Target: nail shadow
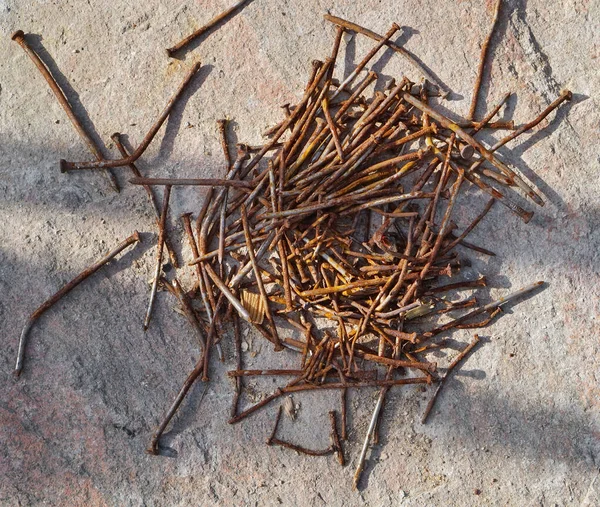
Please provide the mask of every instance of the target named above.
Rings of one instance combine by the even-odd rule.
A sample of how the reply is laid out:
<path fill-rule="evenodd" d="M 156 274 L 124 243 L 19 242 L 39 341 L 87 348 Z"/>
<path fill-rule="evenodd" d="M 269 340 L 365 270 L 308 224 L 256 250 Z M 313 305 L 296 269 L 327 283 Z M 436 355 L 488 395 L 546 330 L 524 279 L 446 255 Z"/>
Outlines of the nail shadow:
<path fill-rule="evenodd" d="M 348 77 L 353 71 L 355 67 L 354 60 L 356 56 L 356 34 L 352 32 L 350 37 L 348 38 L 344 48 L 344 67 L 342 81 Z"/>
<path fill-rule="evenodd" d="M 455 376 L 458 377 L 470 378 L 476 380 L 483 380 L 488 377 L 484 370 L 474 369 L 472 370 L 460 370 L 455 373 Z"/>
<path fill-rule="evenodd" d="M 165 132 L 157 155 L 153 158 L 149 160 L 149 164 L 156 165 L 163 165 L 169 158 L 173 151 L 174 143 L 180 129 L 183 116 L 187 103 L 190 99 L 203 84 L 214 68 L 212 65 L 203 65 L 194 76 L 186 88 L 182 95 L 178 98 L 177 103 L 170 113 L 167 119 Z"/>
<path fill-rule="evenodd" d="M 106 146 L 102 140 L 89 116 L 87 111 L 81 102 L 78 94 L 61 71 L 52 57 L 45 48 L 42 43 L 43 37 L 37 34 L 28 34 L 28 40 L 32 47 L 46 66 L 63 92 L 73 111 L 79 120 L 86 132 L 101 151 L 102 155 L 106 158 L 107 154 Z"/>
<path fill-rule="evenodd" d="M 169 446 L 176 436 L 182 433 L 185 429 L 189 429 L 192 425 L 193 421 L 197 419 L 200 412 L 200 406 L 208 390 L 209 385 L 199 380 L 197 380 L 188 392 L 184 400 L 171 421 L 170 426 L 170 430 L 165 432 L 161 435 L 159 448 L 160 454 L 169 457 L 177 456 L 177 451 Z"/>
<path fill-rule="evenodd" d="M 418 57 L 414 54 L 404 48 L 407 53 L 426 71 L 442 85 L 445 89 L 440 90 L 440 93 L 448 93 L 446 100 L 449 101 L 454 101 L 463 100 L 464 96 L 454 91 L 440 78 L 438 74 L 434 71 L 427 65 Z M 421 73 L 416 68 L 414 72 L 416 72 L 422 77 Z M 429 84 L 435 86 L 434 82 Z M 413 67 L 415 67 L 411 64 L 408 64 Z"/>
<path fill-rule="evenodd" d="M 391 76 L 386 76 L 382 73 L 385 67 L 389 62 L 395 52 L 395 51 L 388 47 L 384 47 L 385 51 L 375 62 L 371 67 L 371 70 L 375 71 L 382 78 L 377 80 L 378 85 L 382 80 L 381 88 L 376 87 L 376 91 L 383 88 L 383 83 L 387 78 L 391 78 Z M 403 47 L 410 39 L 414 35 L 420 34 L 420 31 L 407 26 L 401 26 L 401 35 L 394 41 L 396 45 Z"/>
<path fill-rule="evenodd" d="M 561 196 L 538 174 L 529 167 L 522 158 L 523 154 L 530 148 L 543 139 L 554 133 L 567 117 L 570 110 L 574 105 L 587 99 L 588 97 L 579 95 L 569 102 L 561 104 L 548 124 L 512 149 L 500 148 L 497 152 L 513 165 L 533 183 L 550 201 L 561 209 L 564 209 L 566 205 Z"/>

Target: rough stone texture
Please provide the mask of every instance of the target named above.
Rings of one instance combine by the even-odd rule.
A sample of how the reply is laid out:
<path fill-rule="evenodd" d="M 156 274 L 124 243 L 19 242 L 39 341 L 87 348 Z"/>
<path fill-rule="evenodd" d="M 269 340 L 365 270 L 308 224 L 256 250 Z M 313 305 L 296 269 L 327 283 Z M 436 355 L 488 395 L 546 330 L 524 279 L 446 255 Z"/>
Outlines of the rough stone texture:
<path fill-rule="evenodd" d="M 541 278 L 549 283 L 544 291 L 516 306 L 482 334 L 487 340 L 446 387 L 428 425 L 418 423 L 429 395 L 417 389 L 399 389 L 391 396 L 385 414 L 382 445 L 371 452 L 361 492 L 352 491 L 351 478 L 376 395 L 351 393 L 349 465 L 342 470 L 333 458 L 310 458 L 264 445 L 276 411 L 274 405 L 235 427 L 226 423 L 233 386 L 223 373 L 232 363 L 229 337 L 224 338 L 228 365 L 215 364 L 210 385 L 196 385 L 164 440 L 166 458 L 143 453 L 152 431 L 198 354 L 185 320 L 174 312 L 168 294 L 159 294 L 154 323 L 145 335 L 141 328 L 153 263 L 155 226 L 143 192 L 130 186 L 115 195 L 99 173 L 59 174 L 57 160 L 91 158 L 35 68 L 9 34 L 22 28 L 48 61 L 77 109 L 104 142 L 115 129 L 126 133 L 132 146 L 138 143 L 193 60 L 203 61 L 201 75 L 138 165 L 148 175 L 205 176 L 222 174 L 223 166 L 215 121 L 230 116 L 237 139 L 258 144 L 262 130 L 282 117 L 279 105 L 299 99 L 312 59 L 329 55 L 334 29 L 321 18 L 327 10 L 383 33 L 394 20 L 405 27 L 399 39 L 456 92 L 442 108 L 466 114 L 482 43 L 490 22 L 494 2 L 417 0 L 345 2 L 256 0 L 180 61 L 167 59 L 164 49 L 224 9 L 229 2 L 114 1 L 110 2 L 1 0 L 0 6 L 3 41 L 0 47 L 0 269 L 0 331 L 3 338 L 0 411 L 0 504 L 5 505 L 416 505 L 600 505 L 600 342 L 600 239 L 598 129 L 600 6 L 596 0 L 508 0 L 492 43 L 493 62 L 483 94 L 491 105 L 506 91 L 516 92 L 505 116 L 521 123 L 535 117 L 564 87 L 573 90 L 575 100 L 501 153 L 543 191 L 548 203 L 527 226 L 498 205 L 473 235 L 473 240 L 498 252 L 491 259 L 464 252 L 491 280 L 493 289 L 480 295 L 485 300 Z M 18 382 L 11 375 L 20 327 L 36 305 L 135 229 L 144 232 L 144 243 L 81 285 L 42 318 L 31 333 L 25 372 Z M 338 407 L 337 394 L 295 396 L 301 406 L 297 422 L 285 420 L 281 431 L 292 440 L 317 448 L 328 445 L 328 410 Z M 405 73 L 417 81 L 420 76 L 398 56 L 386 51 L 374 67 L 387 78 Z M 174 190 L 172 216 L 198 209 L 202 190 Z M 373 45 L 359 36 L 347 40 L 344 72 Z M 248 338 L 256 355 L 248 364 L 265 364 L 271 357 L 257 339 Z M 271 379 L 254 383 L 258 394 L 275 388 Z M 286 353 L 271 360 L 273 365 L 292 360 Z M 465 343 L 472 336 L 465 331 L 452 336 Z M 171 229 L 180 235 L 180 225 L 173 219 Z"/>

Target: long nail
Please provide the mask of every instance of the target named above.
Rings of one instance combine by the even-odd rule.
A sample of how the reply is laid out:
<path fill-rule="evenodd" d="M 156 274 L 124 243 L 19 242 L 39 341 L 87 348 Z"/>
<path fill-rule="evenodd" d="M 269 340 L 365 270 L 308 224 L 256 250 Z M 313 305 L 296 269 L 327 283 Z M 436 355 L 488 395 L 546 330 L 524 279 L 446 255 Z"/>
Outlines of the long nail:
<path fill-rule="evenodd" d="M 171 191 L 171 185 L 166 185 L 164 191 L 158 238 L 156 264 L 152 287 L 148 306 L 143 326 L 144 332 L 148 329 L 150 321 L 159 279 L 162 266 L 162 261 L 166 224 L 166 219 L 168 211 L 169 202 Z"/>
<path fill-rule="evenodd" d="M 220 187 L 243 188 L 249 189 L 253 187 L 252 183 L 244 180 L 218 179 L 210 179 L 206 178 L 202 179 L 180 178 L 157 178 L 135 177 L 128 180 L 135 185 L 144 185 L 151 186 L 155 185 L 162 186 L 203 186 Z"/>
<path fill-rule="evenodd" d="M 21 333 L 18 348 L 16 365 L 14 371 L 14 375 L 18 377 L 21 373 L 23 366 L 24 353 L 28 334 L 32 326 L 42 314 L 83 281 L 115 257 L 126 248 L 131 245 L 140 241 L 139 233 L 137 231 L 117 246 L 117 247 L 104 257 L 94 264 L 86 269 L 63 287 L 34 311 L 28 319 Z"/>
<path fill-rule="evenodd" d="M 101 160 L 94 162 L 68 162 L 64 159 L 60 161 L 60 165 L 61 173 L 72 170 L 93 169 L 98 169 L 127 166 L 135 161 L 143 154 L 170 113 L 177 101 L 181 96 L 189 83 L 200 68 L 201 65 L 198 61 L 191 69 L 175 93 L 171 98 L 155 123 L 139 145 L 129 157 L 117 160 Z"/>
<path fill-rule="evenodd" d="M 494 12 L 494 16 L 491 28 L 482 46 L 481 51 L 477 75 L 472 96 L 472 100 L 467 118 L 470 120 L 474 119 L 476 110 L 483 77 L 485 66 L 487 59 L 489 44 L 493 35 L 499 18 L 500 8 L 502 0 L 497 0 Z"/>
<path fill-rule="evenodd" d="M 10 37 L 21 46 L 36 66 L 46 81 L 80 137 L 86 144 L 88 148 L 98 161 L 105 160 L 100 147 L 97 144 L 89 135 L 75 114 L 62 90 L 48 69 L 34 50 L 30 47 L 25 38 L 24 31 L 18 30 Z M 118 192 L 120 191 L 118 183 L 114 174 L 109 169 L 105 173 L 113 189 Z"/>
<path fill-rule="evenodd" d="M 390 41 L 386 41 L 386 45 L 396 52 L 400 54 L 408 61 L 429 81 L 437 86 L 441 90 L 443 98 L 446 98 L 450 92 L 446 86 L 428 72 L 418 60 L 413 55 L 403 48 Z M 338 17 L 327 14 L 325 13 L 324 18 L 329 21 L 348 30 L 354 31 L 377 41 L 382 41 L 384 37 L 372 31 Z"/>
<path fill-rule="evenodd" d="M 249 2 L 249 0 L 240 0 L 228 9 L 215 17 L 205 25 L 170 48 L 166 50 L 168 56 L 172 57 L 179 51 L 196 39 L 209 31 L 236 12 L 239 9 Z"/>
<path fill-rule="evenodd" d="M 538 281 L 508 295 L 492 302 L 465 315 L 449 322 L 423 334 L 423 337 L 430 338 L 440 333 L 453 328 L 464 323 L 473 317 L 483 313 L 492 311 L 518 298 L 528 294 L 541 287 L 545 283 L 542 281 Z"/>

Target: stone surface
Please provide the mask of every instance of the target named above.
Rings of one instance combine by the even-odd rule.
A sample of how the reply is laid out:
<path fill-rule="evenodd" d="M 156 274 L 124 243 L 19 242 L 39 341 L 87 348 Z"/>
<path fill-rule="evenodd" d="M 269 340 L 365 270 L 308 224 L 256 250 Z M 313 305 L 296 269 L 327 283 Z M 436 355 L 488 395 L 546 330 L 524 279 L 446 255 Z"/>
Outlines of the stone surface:
<path fill-rule="evenodd" d="M 225 26 L 202 41 L 182 60 L 168 60 L 163 50 L 225 8 L 228 1 L 60 2 L 1 0 L 0 5 L 0 133 L 0 332 L 3 339 L 0 408 L 0 505 L 478 505 L 600 505 L 600 321 L 599 108 L 600 5 L 595 0 L 508 0 L 492 43 L 493 63 L 483 93 L 490 106 L 506 91 L 516 92 L 505 115 L 520 124 L 534 117 L 565 88 L 573 90 L 575 99 L 531 133 L 512 143 L 502 155 L 536 184 L 548 200 L 527 226 L 498 205 L 473 234 L 473 240 L 497 252 L 492 259 L 464 253 L 491 280 L 492 290 L 480 294 L 484 301 L 541 278 L 549 283 L 544 291 L 514 307 L 481 334 L 486 341 L 446 387 L 428 425 L 419 422 L 429 394 L 416 389 L 398 389 L 390 397 L 383 424 L 382 443 L 371 452 L 360 492 L 352 491 L 351 480 L 362 440 L 375 402 L 376 393 L 351 393 L 349 465 L 342 470 L 333 457 L 315 459 L 264 445 L 277 407 L 272 406 L 236 426 L 226 424 L 233 386 L 223 373 L 232 365 L 231 335 L 224 338 L 226 365 L 215 363 L 210 384 L 195 386 L 163 442 L 167 456 L 153 457 L 143 453 L 153 430 L 198 353 L 184 318 L 174 313 L 168 294 L 160 294 L 152 327 L 145 335 L 141 329 L 154 257 L 155 223 L 142 191 L 127 185 L 117 196 L 98 173 L 60 174 L 58 159 L 84 160 L 90 157 L 35 67 L 9 35 L 22 28 L 56 73 L 75 109 L 107 144 L 113 131 L 126 133 L 132 146 L 138 143 L 193 61 L 203 61 L 201 74 L 138 165 L 146 175 L 197 176 L 221 175 L 224 169 L 215 120 L 231 117 L 237 140 L 259 144 L 261 130 L 282 118 L 279 105 L 299 99 L 313 59 L 328 56 L 335 30 L 321 18 L 327 10 L 383 33 L 394 20 L 404 27 L 398 41 L 421 58 L 455 93 L 441 108 L 466 114 L 482 43 L 490 23 L 494 2 L 418 0 L 348 2 L 255 0 Z M 144 233 L 144 242 L 81 285 L 41 319 L 31 333 L 24 374 L 18 382 L 11 377 L 19 331 L 28 315 L 48 296 L 135 229 Z M 339 407 L 337 394 L 294 396 L 300 407 L 296 421 L 285 420 L 281 430 L 289 439 L 317 448 L 328 445 L 328 410 Z M 385 77 L 421 77 L 398 56 L 386 51 L 374 66 Z M 172 218 L 199 208 L 202 190 L 174 190 Z M 360 37 L 350 37 L 339 72 L 346 72 L 373 44 Z M 271 360 L 260 340 L 249 337 L 250 366 Z M 273 381 L 254 382 L 255 393 L 273 391 Z M 467 331 L 452 336 L 460 342 L 471 340 Z M 182 234 L 177 218 L 170 223 L 175 235 Z M 286 355 L 272 358 L 273 365 L 292 360 Z"/>

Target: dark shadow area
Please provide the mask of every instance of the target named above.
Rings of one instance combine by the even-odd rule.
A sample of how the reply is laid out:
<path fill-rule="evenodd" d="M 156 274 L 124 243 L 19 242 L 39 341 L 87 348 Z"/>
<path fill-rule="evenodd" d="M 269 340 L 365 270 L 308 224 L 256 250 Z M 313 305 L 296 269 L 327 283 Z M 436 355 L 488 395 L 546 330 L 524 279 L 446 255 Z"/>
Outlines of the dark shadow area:
<path fill-rule="evenodd" d="M 386 77 L 382 73 L 388 63 L 395 53 L 396 52 L 386 46 L 382 47 L 383 53 L 378 57 L 381 51 L 374 57 L 374 63 L 371 64 L 371 70 L 377 72 L 380 77 L 376 84 L 386 79 L 380 79 Z M 414 35 L 420 34 L 421 33 L 417 30 L 407 26 L 401 26 L 401 35 L 394 41 L 396 45 L 403 47 L 410 39 Z M 376 45 L 375 41 L 372 42 Z"/>
<path fill-rule="evenodd" d="M 478 370 L 469 370 L 467 361 L 448 378 L 438 396 L 436 404 L 425 426 L 420 423 L 420 418 L 432 394 L 432 388 L 420 394 L 418 389 L 408 391 L 388 393 L 380 430 L 380 443 L 372 446 L 368 454 L 359 490 L 368 488 L 372 473 L 376 472 L 383 451 L 391 438 L 408 444 L 403 427 L 407 424 L 414 428 L 418 437 L 426 435 L 435 429 L 438 437 L 458 442 L 458 446 L 491 449 L 498 448 L 503 453 L 521 456 L 525 459 L 536 460 L 557 460 L 573 467 L 580 465 L 598 467 L 600 463 L 600 445 L 590 420 L 586 421 L 579 415 L 540 405 L 532 406 L 517 397 L 504 397 L 482 394 L 474 398 L 471 390 L 466 390 L 462 379 L 482 381 L 486 378 L 485 373 Z M 401 413 L 407 403 L 414 407 L 414 402 L 418 402 L 419 408 L 408 420 Z M 489 338 L 482 337 L 482 343 L 478 346 L 488 346 Z M 440 427 L 443 435 L 438 435 Z M 364 436 L 358 438 L 361 442 Z"/>
<path fill-rule="evenodd" d="M 348 38 L 346 43 L 343 48 L 344 52 L 344 69 L 343 69 L 341 81 L 345 79 L 351 74 L 355 67 L 356 51 L 356 38 L 359 34 L 352 33 L 352 36 Z M 342 47 L 340 47 L 340 52 L 342 51 Z M 343 36 L 342 41 L 343 43 L 344 38 Z M 338 62 L 339 60 L 339 54 L 338 56 Z"/>
<path fill-rule="evenodd" d="M 525 459 L 540 460 L 557 460 L 573 466 L 583 464 L 597 467 L 600 463 L 600 447 L 592 427 L 578 416 L 541 406 L 530 407 L 514 399 L 496 396 L 474 397 L 465 390 L 461 377 L 467 377 L 459 371 L 447 381 L 425 426 L 416 421 L 421 417 L 418 413 L 407 422 L 401 415 L 402 403 L 395 394 L 386 404 L 380 436 L 380 444 L 371 448 L 361 483 L 362 488 L 367 488 L 372 471 L 376 471 L 378 461 L 392 433 L 398 435 L 403 424 L 414 424 L 417 434 L 428 433 L 429 428 L 442 427 L 443 437 L 457 439 L 459 446 L 463 441 L 465 446 L 475 445 L 479 448 L 501 448 L 503 453 L 522 455 Z M 422 413 L 431 393 L 418 394 L 414 392 L 404 394 L 403 398 L 421 399 L 420 408 Z M 482 420 L 486 421 L 484 427 L 476 423 Z"/>
<path fill-rule="evenodd" d="M 85 285 L 87 291 L 95 293 L 102 299 L 102 291 L 97 291 L 98 287 L 104 280 L 109 279 L 118 273 L 130 268 L 133 263 L 141 259 L 146 251 L 152 247 L 149 234 L 140 234 L 141 241 L 131 246 L 117 258 L 112 260 L 85 279 L 65 294 L 41 315 L 34 323 L 28 335 L 25 348 L 24 359 L 24 368 L 21 377 L 26 377 L 28 373 L 27 356 L 32 339 L 36 339 L 37 331 L 43 330 L 47 316 L 53 312 L 66 313 L 70 311 L 74 313 L 73 298 L 77 298 L 77 292 L 81 290 L 80 286 Z M 54 295 L 56 291 L 52 294 L 40 295 L 40 299 L 32 304 L 29 315 Z M 58 291 L 87 268 L 71 275 L 67 278 L 63 276 L 64 281 L 56 285 Z M 90 260 L 88 265 L 90 266 L 104 256 L 108 251 L 94 259 Z M 112 248 L 117 247 L 118 242 Z"/>
<path fill-rule="evenodd" d="M 503 147 L 498 150 L 498 154 L 503 157 L 505 161 L 516 167 L 525 177 L 535 185 L 548 200 L 560 209 L 564 209 L 566 204 L 559 194 L 552 189 L 541 176 L 532 169 L 524 162 L 522 157 L 527 150 L 540 141 L 548 137 L 557 130 L 560 125 L 567 121 L 568 115 L 571 109 L 588 97 L 575 95 L 572 101 L 562 104 L 554 113 L 548 124 L 523 140 L 522 136 L 513 142 L 517 145 L 513 148 L 509 148 Z"/>

